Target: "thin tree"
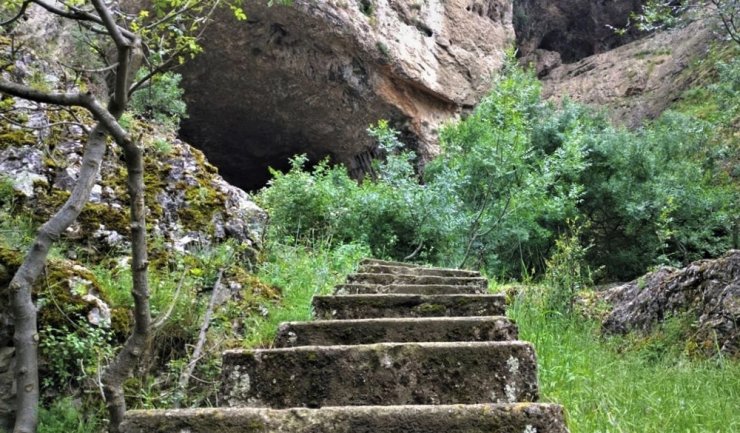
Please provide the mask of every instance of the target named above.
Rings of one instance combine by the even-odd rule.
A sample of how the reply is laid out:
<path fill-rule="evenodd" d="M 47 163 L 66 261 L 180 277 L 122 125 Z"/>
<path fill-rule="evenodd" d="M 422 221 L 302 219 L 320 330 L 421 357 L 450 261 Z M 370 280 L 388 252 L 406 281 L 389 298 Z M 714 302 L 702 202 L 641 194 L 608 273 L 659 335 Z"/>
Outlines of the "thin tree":
<path fill-rule="evenodd" d="M 237 18 L 246 18 L 239 6 L 241 0 L 154 0 L 150 2 L 154 14 L 144 10 L 130 15 L 115 7 L 117 3 L 100 0 L 73 0 L 57 2 L 42 0 L 9 0 L 3 5 L 4 11 L 12 11 L 10 18 L 0 24 L 0 28 L 8 28 L 24 17 L 31 7 L 38 7 L 63 19 L 75 21 L 85 33 L 106 65 L 99 70 L 112 72 L 106 104 L 90 92 L 80 90 L 65 92 L 42 91 L 26 85 L 0 78 L 0 93 L 14 97 L 62 107 L 77 107 L 87 110 L 97 122 L 89 131 L 85 145 L 80 173 L 67 201 L 53 216 L 38 229 L 36 238 L 10 283 L 11 303 L 15 329 L 17 405 L 14 433 L 34 433 L 37 427 L 39 394 L 37 316 L 32 297 L 32 286 L 43 270 L 51 246 L 78 217 L 89 198 L 110 138 L 123 150 L 130 199 L 131 263 L 134 324 L 132 332 L 117 356 L 106 369 L 102 377 L 104 394 L 110 417 L 110 431 L 117 432 L 126 410 L 122 384 L 132 373 L 138 361 L 147 349 L 152 325 L 149 303 L 147 242 L 145 216 L 143 148 L 119 122 L 134 92 L 147 86 L 158 74 L 173 68 L 200 51 L 198 41 L 217 7 L 228 6 Z M 115 56 L 108 56 L 106 44 L 114 47 Z M 143 64 L 146 72 L 136 81 L 137 72 Z"/>

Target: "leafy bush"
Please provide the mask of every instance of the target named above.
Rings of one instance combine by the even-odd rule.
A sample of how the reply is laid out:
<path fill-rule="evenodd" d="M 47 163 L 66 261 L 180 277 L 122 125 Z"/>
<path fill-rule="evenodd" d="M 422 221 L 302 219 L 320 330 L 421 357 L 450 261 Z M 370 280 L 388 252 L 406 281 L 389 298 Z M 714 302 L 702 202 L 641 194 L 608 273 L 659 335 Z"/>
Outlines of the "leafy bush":
<path fill-rule="evenodd" d="M 322 162 L 312 171 L 305 170 L 306 157 L 296 157 L 288 174 L 274 172 L 270 186 L 261 192 L 261 202 L 271 215 L 271 232 L 281 238 L 298 241 L 326 237 L 337 243 L 360 242 L 368 245 L 374 255 L 404 260 L 412 257 L 432 263 L 484 269 L 490 274 L 508 278 L 545 275 L 546 270 L 577 259 L 584 269 L 603 269 L 605 279 L 630 279 L 659 264 L 682 264 L 699 258 L 716 256 L 731 247 L 738 222 L 734 212 L 740 203 L 737 184 L 726 166 L 738 158 L 724 132 L 736 119 L 737 71 L 721 69 L 716 104 L 729 111 L 706 120 L 671 111 L 636 131 L 613 126 L 601 115 L 567 100 L 559 107 L 541 101 L 539 83 L 533 75 L 520 69 L 510 54 L 507 65 L 494 84 L 493 90 L 466 119 L 447 125 L 441 132 L 442 155 L 427 164 L 422 182 L 414 171 L 415 155 L 402 149 L 396 134 L 384 122 L 369 130 L 387 154 L 378 164 L 375 177 L 358 184 L 341 168 Z M 584 227 L 569 238 L 557 238 L 568 231 L 568 220 L 578 219 Z M 589 249 L 573 249 L 580 245 L 590 245 Z M 561 271 L 550 269 L 551 277 Z"/>
<path fill-rule="evenodd" d="M 40 341 L 39 345 L 41 354 L 46 363 L 42 368 L 47 373 L 43 375 L 42 385 L 47 389 L 62 391 L 73 385 L 78 385 L 87 377 L 91 377 L 113 356 L 113 349 L 111 345 L 112 332 L 107 329 L 88 324 L 85 320 L 81 320 L 75 325 L 76 329 L 71 330 L 67 327 L 55 328 L 48 326 L 40 330 Z"/>
<path fill-rule="evenodd" d="M 181 75 L 171 72 L 156 75 L 148 86 L 137 91 L 132 96 L 130 104 L 132 112 L 141 117 L 152 119 L 163 125 L 175 128 L 179 126 L 180 120 L 187 117 L 187 107 L 183 99 L 184 90 L 180 87 Z M 137 74 L 138 79 L 145 77 L 149 71 L 143 67 Z"/>
<path fill-rule="evenodd" d="M 259 203 L 271 214 L 270 236 L 289 244 L 294 240 L 309 242 L 317 238 L 328 239 L 337 244 L 359 242 L 369 246 L 373 254 L 380 257 L 403 258 L 418 250 L 432 251 L 437 243 L 439 208 L 434 206 L 435 199 L 430 188 L 420 183 L 414 172 L 414 155 L 410 152 L 402 151 L 395 132 L 389 128 L 387 122 L 381 122 L 369 132 L 379 140 L 381 148 L 386 152 L 386 159 L 375 166 L 376 179 L 368 179 L 360 184 L 351 179 L 343 167 L 329 165 L 329 161 L 322 161 L 310 172 L 304 168 L 307 161 L 305 156 L 295 157 L 291 162 L 292 167 L 288 173 L 272 172 L 273 178 L 268 186 L 258 196 Z"/>
<path fill-rule="evenodd" d="M 83 412 L 81 407 L 78 407 L 71 398 L 66 397 L 52 403 L 49 408 L 41 408 L 39 412 L 39 418 L 38 433 L 93 433 L 102 431 L 103 421 L 95 414 L 86 416 Z"/>
<path fill-rule="evenodd" d="M 540 100 L 540 84 L 532 74 L 521 70 L 510 55 L 507 67 L 494 84 L 494 88 L 469 117 L 444 129 L 441 135 L 443 154 L 427 166 L 426 181 L 446 196 L 446 214 L 451 215 L 453 228 L 445 256 L 455 261 L 448 264 L 459 266 L 471 264 L 495 274 L 509 277 L 542 270 L 547 252 L 552 246 L 553 234 L 566 218 L 575 216 L 575 206 L 581 194 L 581 187 L 572 182 L 585 167 L 582 130 L 576 125 L 569 125 L 559 132 L 560 145 L 550 148 L 535 140 L 539 119 L 546 118 L 552 109 Z"/>

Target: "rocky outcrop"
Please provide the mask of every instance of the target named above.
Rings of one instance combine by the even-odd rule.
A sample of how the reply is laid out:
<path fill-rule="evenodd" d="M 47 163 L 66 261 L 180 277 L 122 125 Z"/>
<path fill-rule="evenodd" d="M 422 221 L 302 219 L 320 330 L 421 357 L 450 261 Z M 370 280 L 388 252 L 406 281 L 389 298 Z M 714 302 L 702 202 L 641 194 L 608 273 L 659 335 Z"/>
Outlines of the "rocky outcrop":
<path fill-rule="evenodd" d="M 155 133 L 144 135 L 148 215 L 152 233 L 161 238 L 174 250 L 182 250 L 191 244 L 203 245 L 231 238 L 257 248 L 267 216 L 245 192 L 227 183 L 205 159 L 202 153 L 176 138 Z M 16 103 L 16 113 L 41 128 L 32 134 L 26 132 L 18 142 L 5 141 L 0 149 L 0 171 L 15 190 L 18 209 L 32 210 L 39 222 L 43 222 L 66 200 L 77 178 L 81 165 L 85 137 L 80 127 L 72 126 L 59 136 L 49 137 L 43 126 L 54 122 L 43 109 L 19 100 Z M 100 251 L 119 251 L 127 249 L 128 217 L 126 174 L 120 162 L 121 151 L 114 143 L 103 162 L 98 183 L 94 186 L 89 202 L 76 222 L 67 230 L 66 237 Z"/>
<path fill-rule="evenodd" d="M 600 294 L 601 299 L 613 307 L 603 322 L 604 331 L 611 333 L 624 333 L 630 331 L 648 332 L 657 324 L 670 317 L 686 314 L 695 319 L 691 339 L 697 343 L 699 349 L 707 353 L 717 350 L 732 355 L 740 355 L 740 250 L 732 250 L 721 258 L 714 260 L 706 260 L 695 262 L 683 269 L 663 268 L 629 283 L 612 288 Z"/>
<path fill-rule="evenodd" d="M 249 20 L 240 22 L 224 14 L 208 29 L 204 42 L 204 52 L 182 70 L 190 118 L 183 123 L 182 135 L 203 150 L 230 182 L 248 189 L 261 187 L 269 177 L 267 167 L 285 168 L 289 156 L 305 152 L 313 162 L 326 156 L 346 164 L 356 174 L 364 169 L 374 146 L 364 130 L 379 119 L 389 119 L 424 157 L 437 153 L 436 135 L 439 125 L 466 107 L 472 107 L 489 88 L 491 75 L 501 66 L 503 50 L 514 40 L 511 2 L 504 0 L 433 0 L 421 1 L 377 0 L 323 1 L 297 0 L 289 7 L 266 7 L 265 2 L 253 0 L 245 3 Z"/>
<path fill-rule="evenodd" d="M 610 110 L 610 115 L 615 122 L 635 127 L 645 119 L 655 118 L 676 100 L 697 78 L 697 74 L 691 72 L 690 65 L 706 55 L 714 36 L 708 24 L 704 22 L 695 22 L 687 27 L 659 33 L 603 53 L 588 57 L 575 63 L 554 67 L 552 63 L 539 73 L 545 72 L 543 96 L 557 101 L 567 96 L 575 101 Z"/>
<path fill-rule="evenodd" d="M 613 28 L 625 27 L 631 13 L 638 10 L 644 0 L 614 0 L 606 1 L 576 0 L 519 0 L 514 3 L 514 24 L 516 32 L 517 46 L 525 63 L 532 61 L 536 64 L 537 50 L 546 51 L 555 55 L 565 63 L 572 63 L 589 56 L 607 51 L 615 47 L 634 40 L 637 35 L 632 32 L 619 36 Z"/>

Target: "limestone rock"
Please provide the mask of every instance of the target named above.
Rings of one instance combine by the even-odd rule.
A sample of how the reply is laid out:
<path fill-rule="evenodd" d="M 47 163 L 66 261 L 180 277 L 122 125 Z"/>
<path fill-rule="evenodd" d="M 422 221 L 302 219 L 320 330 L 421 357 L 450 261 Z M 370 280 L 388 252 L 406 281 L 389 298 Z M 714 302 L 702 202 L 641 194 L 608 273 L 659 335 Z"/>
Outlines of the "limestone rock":
<path fill-rule="evenodd" d="M 512 4 L 505 0 L 444 0 L 411 1 L 389 0 L 327 1 L 296 0 L 290 7 L 267 7 L 264 2 L 253 0 L 244 3 L 249 19 L 240 23 L 224 13 L 206 32 L 203 53 L 182 69 L 190 118 L 183 123 L 182 135 L 203 150 L 211 161 L 220 167 L 227 180 L 248 190 L 262 186 L 268 179 L 267 165 L 284 169 L 289 156 L 305 152 L 313 162 L 328 155 L 356 172 L 362 170 L 361 156 L 373 150 L 373 144 L 364 130 L 379 119 L 390 119 L 395 127 L 401 129 L 424 158 L 436 154 L 436 128 L 465 108 L 472 107 L 489 88 L 492 74 L 501 66 L 503 50 L 513 42 Z"/>
<path fill-rule="evenodd" d="M 705 56 L 714 36 L 706 22 L 696 22 L 685 28 L 659 33 L 603 53 L 588 57 L 575 63 L 565 65 L 552 69 L 543 81 L 543 96 L 557 101 L 567 96 L 576 101 L 603 108 L 610 108 L 613 120 L 629 126 L 638 126 L 644 119 L 655 118 L 680 96 L 697 77 L 687 69 L 692 62 Z"/>
<path fill-rule="evenodd" d="M 696 318 L 695 331 L 693 338 L 705 352 L 711 352 L 716 349 L 732 355 L 740 354 L 740 250 L 732 250 L 719 259 L 698 261 L 691 264 L 684 269 L 662 268 L 639 279 L 610 289 L 600 294 L 600 298 L 614 307 L 603 322 L 603 329 L 610 333 L 624 333 L 628 331 L 637 331 L 648 332 L 654 325 L 675 314 L 688 313 Z"/>
<path fill-rule="evenodd" d="M 144 137 L 148 220 L 152 225 L 152 231 L 173 246 L 186 236 L 201 245 L 232 238 L 253 248 L 258 247 L 267 218 L 265 212 L 256 205 L 248 194 L 225 181 L 213 166 L 208 163 L 201 152 L 171 135 L 155 133 Z M 38 222 L 45 220 L 62 204 L 74 186 L 80 171 L 86 138 L 80 128 L 70 127 L 61 133 L 58 142 L 44 142 L 33 145 L 8 143 L 0 151 L 0 172 L 9 179 L 17 193 L 19 205 L 27 212 L 38 216 Z M 105 251 L 125 251 L 128 247 L 128 196 L 126 188 L 126 173 L 120 159 L 121 151 L 114 143 L 102 162 L 100 175 L 91 192 L 90 203 L 66 233 L 68 239 L 80 241 Z M 47 115 L 43 106 L 22 104 L 20 99 L 15 107 L 30 119 Z M 164 149 L 158 150 L 154 142 L 165 143 Z"/>

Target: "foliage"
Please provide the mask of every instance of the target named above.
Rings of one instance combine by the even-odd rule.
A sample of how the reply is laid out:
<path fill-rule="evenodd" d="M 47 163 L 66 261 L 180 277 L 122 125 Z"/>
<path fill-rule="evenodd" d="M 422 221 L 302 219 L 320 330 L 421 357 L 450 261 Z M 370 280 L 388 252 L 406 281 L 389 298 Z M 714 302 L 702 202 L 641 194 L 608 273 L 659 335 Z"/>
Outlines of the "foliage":
<path fill-rule="evenodd" d="M 562 404 L 565 408 L 570 431 L 574 433 L 611 432 L 642 432 L 646 433 L 681 432 L 699 433 L 712 432 L 728 432 L 740 429 L 740 415 L 736 409 L 740 396 L 740 362 L 720 358 L 709 360 L 692 359 L 684 350 L 685 341 L 675 338 L 675 326 L 671 324 L 648 344 L 641 345 L 627 344 L 623 337 L 600 338 L 598 322 L 574 315 L 557 315 L 542 307 L 537 298 L 533 298 L 530 291 L 522 291 L 514 300 L 509 313 L 519 326 L 521 339 L 532 342 L 537 349 L 538 371 L 542 401 Z"/>
<path fill-rule="evenodd" d="M 578 293 L 593 286 L 594 279 L 593 274 L 586 261 L 586 256 L 589 246 L 584 247 L 581 243 L 582 234 L 584 227 L 576 220 L 567 220 L 567 229 L 555 242 L 554 252 L 546 261 L 545 283 L 546 289 L 544 296 L 545 303 L 548 309 L 567 313 L 573 312 L 575 299 Z"/>
<path fill-rule="evenodd" d="M 71 330 L 68 326 L 54 327 L 47 326 L 40 330 L 40 340 L 39 344 L 41 355 L 46 362 L 42 369 L 46 370 L 42 380 L 43 387 L 57 392 L 70 389 L 81 384 L 86 377 L 94 377 L 113 355 L 112 334 L 108 329 L 92 325 L 83 320 L 70 323 L 74 326 Z"/>
<path fill-rule="evenodd" d="M 650 32 L 682 25 L 697 19 L 701 19 L 709 17 L 716 19 L 717 23 L 727 38 L 740 44 L 740 0 L 646 0 L 642 5 L 640 12 L 632 13 L 630 19 L 635 22 L 627 25 L 636 27 L 640 31 Z M 614 28 L 617 33 L 624 34 L 628 28 Z"/>
<path fill-rule="evenodd" d="M 708 120 L 672 110 L 635 132 L 611 125 L 604 117 L 568 100 L 558 107 L 542 102 L 535 77 L 517 67 L 511 57 L 503 73 L 497 78 L 493 90 L 467 118 L 444 127 L 440 137 L 444 153 L 427 164 L 421 183 L 414 171 L 414 154 L 401 150 L 397 137 L 384 122 L 369 131 L 387 153 L 375 176 L 359 184 L 350 179 L 344 169 L 321 163 L 312 171 L 304 170 L 305 158 L 296 158 L 288 174 L 274 172 L 274 179 L 259 197 L 271 215 L 272 229 L 279 237 L 301 241 L 323 236 L 337 243 L 360 242 L 369 245 L 373 255 L 398 259 L 413 257 L 437 264 L 476 267 L 506 278 L 543 276 L 549 264 L 553 286 L 564 287 L 562 267 L 578 264 L 580 282 L 593 268 L 609 279 L 631 279 L 657 264 L 679 264 L 718 255 L 733 245 L 733 231 L 737 223 L 733 211 L 740 202 L 740 194 L 728 166 L 738 159 L 732 143 L 738 138 L 725 133 L 737 120 L 737 68 L 720 66 L 719 82 L 711 86 L 718 113 Z M 568 221 L 577 218 L 582 226 L 575 235 L 558 240 L 559 234 L 568 232 Z"/>
<path fill-rule="evenodd" d="M 440 135 L 444 154 L 427 166 L 426 181 L 445 197 L 446 214 L 453 216 L 451 235 L 445 255 L 457 261 L 449 264 L 464 266 L 472 258 L 475 266 L 496 274 L 514 276 L 541 269 L 546 251 L 551 247 L 553 230 L 566 218 L 574 215 L 581 187 L 571 182 L 585 167 L 582 131 L 574 124 L 560 131 L 561 145 L 556 149 L 534 140 L 538 122 L 551 108 L 540 101 L 540 85 L 533 75 L 518 68 L 511 53 L 506 68 L 495 82 L 493 89 L 468 118 L 446 127 Z"/>
<path fill-rule="evenodd" d="M 589 150 L 591 163 L 581 176 L 580 182 L 587 187 L 579 209 L 591 225 L 586 235 L 593 240 L 594 246 L 589 255 L 590 261 L 596 266 L 604 266 L 608 275 L 618 278 L 630 278 L 643 273 L 650 264 L 681 264 L 704 257 L 715 256 L 730 247 L 732 226 L 731 214 L 738 198 L 731 189 L 715 181 L 716 168 L 706 165 L 704 156 L 710 147 L 711 125 L 676 112 L 667 112 L 659 119 L 644 129 L 633 132 L 596 124 L 591 125 Z"/>
<path fill-rule="evenodd" d="M 54 402 L 47 408 L 41 408 L 39 416 L 39 420 L 38 433 L 93 433 L 102 431 L 104 423 L 97 413 L 83 413 L 82 408 L 69 397 L 65 397 Z"/>
<path fill-rule="evenodd" d="M 179 126 L 180 120 L 187 117 L 186 110 L 186 105 L 182 98 L 184 91 L 180 86 L 181 75 L 171 72 L 166 72 L 154 77 L 148 86 L 135 93 L 132 97 L 130 105 L 132 111 L 137 115 L 144 118 L 151 119 L 174 130 Z M 140 80 L 150 72 L 146 69 L 141 69 L 137 75 Z"/>
<path fill-rule="evenodd" d="M 311 172 L 304 169 L 307 160 L 304 155 L 292 159 L 292 169 L 285 174 L 272 170 L 273 178 L 270 183 L 258 196 L 258 201 L 271 215 L 270 229 L 275 237 L 289 243 L 293 240 L 311 241 L 317 238 L 328 239 L 333 243 L 362 242 L 369 246 L 373 255 L 384 257 L 405 257 L 421 245 L 429 251 L 435 243 L 434 230 L 437 209 L 429 205 L 434 199 L 431 189 L 420 184 L 414 172 L 414 155 L 410 152 L 402 151 L 395 132 L 390 130 L 387 123 L 382 121 L 369 132 L 379 140 L 381 148 L 386 152 L 386 158 L 375 167 L 376 179 L 368 179 L 360 184 L 350 178 L 343 167 L 331 167 L 328 161 L 320 162 Z"/>
<path fill-rule="evenodd" d="M 279 301 L 261 306 L 260 314 L 249 317 L 251 322 L 247 324 L 247 337 L 242 344 L 247 347 L 269 346 L 281 322 L 310 320 L 312 316 L 311 301 L 314 295 L 328 295 L 332 288 L 343 281 L 349 273 L 356 269 L 360 260 L 370 253 L 365 245 L 357 244 L 335 245 L 327 239 L 316 239 L 309 244 L 299 243 L 287 244 L 271 240 L 265 247 L 263 260 L 256 275 L 269 285 L 280 287 L 281 297 Z"/>

